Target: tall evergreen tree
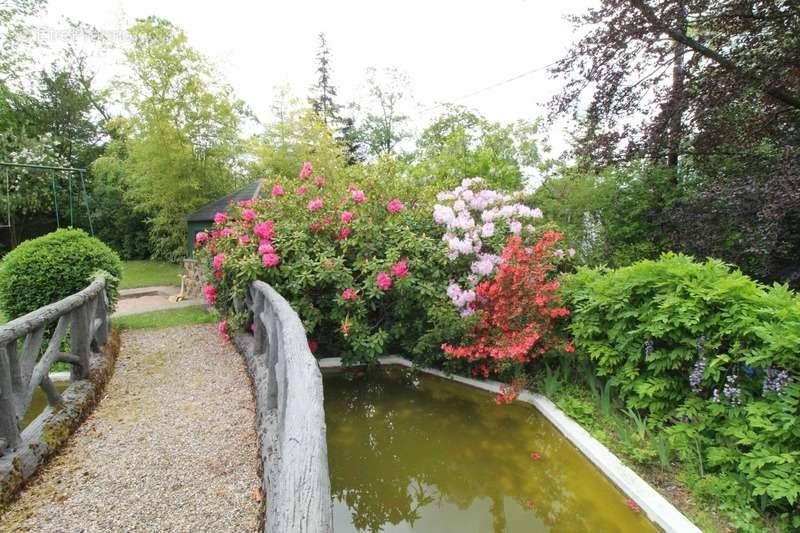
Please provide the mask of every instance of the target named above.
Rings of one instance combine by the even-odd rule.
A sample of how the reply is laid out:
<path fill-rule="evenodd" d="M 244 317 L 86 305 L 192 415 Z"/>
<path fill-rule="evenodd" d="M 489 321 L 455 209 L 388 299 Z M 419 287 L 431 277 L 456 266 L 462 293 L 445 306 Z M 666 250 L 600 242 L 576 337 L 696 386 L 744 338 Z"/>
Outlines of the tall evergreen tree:
<path fill-rule="evenodd" d="M 312 95 L 309 99 L 309 103 L 316 114 L 331 128 L 335 128 L 339 120 L 338 116 L 339 110 L 339 106 L 335 103 L 334 99 L 337 95 L 337 91 L 331 80 L 331 68 L 330 53 L 324 33 L 319 33 L 319 45 L 316 60 L 317 83 L 312 88 Z"/>
<path fill-rule="evenodd" d="M 309 99 L 309 103 L 314 112 L 331 131 L 335 140 L 345 145 L 348 164 L 354 164 L 362 160 L 362 150 L 355 126 L 355 121 L 352 117 L 343 115 L 341 106 L 336 103 L 337 90 L 332 81 L 331 53 L 326 40 L 324 33 L 320 33 L 318 50 L 316 61 L 317 82 L 311 89 L 312 95 Z"/>

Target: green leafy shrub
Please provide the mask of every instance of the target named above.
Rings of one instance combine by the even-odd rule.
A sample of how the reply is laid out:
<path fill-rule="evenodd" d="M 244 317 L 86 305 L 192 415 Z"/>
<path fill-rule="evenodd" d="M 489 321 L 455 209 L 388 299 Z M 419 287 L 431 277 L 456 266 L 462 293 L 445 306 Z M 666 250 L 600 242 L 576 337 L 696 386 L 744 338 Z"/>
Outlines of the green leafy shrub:
<path fill-rule="evenodd" d="M 198 234 L 202 243 L 196 256 L 208 262 L 208 271 L 214 274 L 213 284 L 206 287 L 206 296 L 226 318 L 220 329 L 232 332 L 246 326 L 247 315 L 235 312 L 234 298 L 242 298 L 250 284 L 257 279 L 267 281 L 289 301 L 303 321 L 310 344 L 321 353 L 340 356 L 349 361 L 369 362 L 388 353 L 403 353 L 426 364 L 441 356 L 440 344 L 460 339 L 467 324 L 449 301 L 446 293 L 448 258 L 430 211 L 432 206 L 406 200 L 412 196 L 399 182 L 377 182 L 359 175 L 311 176 L 311 167 L 308 163 L 301 178 L 278 178 L 263 185 L 269 193 L 269 198 L 231 206 L 227 213 L 218 213 L 217 224 L 210 234 Z"/>
<path fill-rule="evenodd" d="M 745 523 L 754 510 L 771 513 L 787 524 L 792 522 L 800 497 L 800 385 L 796 379 L 800 365 L 800 297 L 784 286 L 765 287 L 715 259 L 700 263 L 684 255 L 666 254 L 658 261 L 645 260 L 620 269 L 582 269 L 564 278 L 564 295 L 572 310 L 571 331 L 579 357 L 616 388 L 631 413 L 639 411 L 663 427 L 671 448 L 703 483 L 690 483 L 698 487 L 715 487 L 732 517 Z"/>
<path fill-rule="evenodd" d="M 647 260 L 617 270 L 583 269 L 565 278 L 565 296 L 575 313 L 570 328 L 576 344 L 596 366 L 599 375 L 608 376 L 633 408 L 659 414 L 674 408 L 695 389 L 710 397 L 715 389 L 720 396 L 731 376 L 735 376 L 737 385 L 748 385 L 741 393 L 745 396 L 760 388 L 767 369 L 778 368 L 792 371 L 797 368 L 800 351 L 800 298 L 783 286 L 765 287 L 716 260 L 699 263 L 684 255 L 666 254 L 658 261 Z M 697 380 L 693 385 L 689 378 L 694 370 Z"/>
<path fill-rule="evenodd" d="M 24 242 L 4 257 L 0 271 L 0 307 L 9 318 L 15 318 L 80 291 L 87 286 L 92 275 L 100 269 L 119 279 L 121 272 L 121 261 L 116 253 L 99 240 L 90 236 L 80 229 L 60 229 L 49 234 Z M 118 293 L 115 284 L 108 284 L 109 301 L 113 307 Z"/>

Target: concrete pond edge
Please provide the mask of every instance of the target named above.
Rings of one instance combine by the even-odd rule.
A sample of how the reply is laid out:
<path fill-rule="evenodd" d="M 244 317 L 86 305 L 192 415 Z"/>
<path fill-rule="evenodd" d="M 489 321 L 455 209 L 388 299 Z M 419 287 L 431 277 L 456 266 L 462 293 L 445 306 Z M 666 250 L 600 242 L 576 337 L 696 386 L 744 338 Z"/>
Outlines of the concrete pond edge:
<path fill-rule="evenodd" d="M 636 503 L 650 520 L 666 533 L 701 533 L 700 529 L 664 497 L 575 421 L 558 408 L 554 403 L 544 396 L 527 390 L 519 391 L 517 399 L 532 405 L 543 414 L 548 421 L 607 477 L 615 486 Z M 399 356 L 387 356 L 378 358 L 381 365 L 397 365 L 415 369 L 421 372 L 457 382 L 492 393 L 500 393 L 501 383 L 493 380 L 480 380 L 444 372 L 431 368 L 417 367 L 409 360 Z M 344 367 L 341 358 L 332 357 L 317 360 L 321 369 Z"/>
<path fill-rule="evenodd" d="M 114 331 L 100 353 L 91 353 L 89 378 L 72 382 L 62 395 L 63 403 L 55 408 L 48 406 L 22 433 L 23 445 L 0 456 L 0 512 L 1 514 L 28 480 L 59 450 L 99 402 L 103 392 L 113 373 L 120 346 L 119 332 Z"/>

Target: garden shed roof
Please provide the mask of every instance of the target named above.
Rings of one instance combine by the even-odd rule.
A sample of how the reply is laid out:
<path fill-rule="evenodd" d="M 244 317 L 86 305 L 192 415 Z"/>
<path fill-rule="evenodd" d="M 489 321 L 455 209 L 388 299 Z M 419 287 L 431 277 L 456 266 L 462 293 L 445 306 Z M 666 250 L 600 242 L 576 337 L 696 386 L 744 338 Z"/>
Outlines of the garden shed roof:
<path fill-rule="evenodd" d="M 258 180 L 227 195 L 211 202 L 203 206 L 186 216 L 187 222 L 199 222 L 212 221 L 216 213 L 227 211 L 228 206 L 231 202 L 235 202 L 254 199 L 259 196 L 261 189 L 262 181 Z"/>

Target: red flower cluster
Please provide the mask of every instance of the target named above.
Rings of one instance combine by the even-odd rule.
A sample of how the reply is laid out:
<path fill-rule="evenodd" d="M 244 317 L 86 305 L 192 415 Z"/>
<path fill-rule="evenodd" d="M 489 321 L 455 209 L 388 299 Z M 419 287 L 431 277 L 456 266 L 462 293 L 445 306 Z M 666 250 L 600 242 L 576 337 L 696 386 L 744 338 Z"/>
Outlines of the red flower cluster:
<path fill-rule="evenodd" d="M 522 363 L 529 361 L 550 349 L 549 335 L 554 329 L 556 319 L 569 315 L 569 310 L 562 306 L 558 290 L 560 286 L 559 281 L 552 275 L 555 265 L 551 259 L 554 255 L 553 248 L 561 238 L 561 234 L 547 231 L 533 247 L 524 247 L 519 236 L 510 236 L 503 253 L 503 261 L 494 279 L 481 282 L 476 288 L 475 310 L 482 311 L 480 319 L 468 336 L 474 343 L 463 346 L 442 345 L 443 350 L 454 357 L 475 360 L 487 358 L 494 360 L 512 360 Z"/>

